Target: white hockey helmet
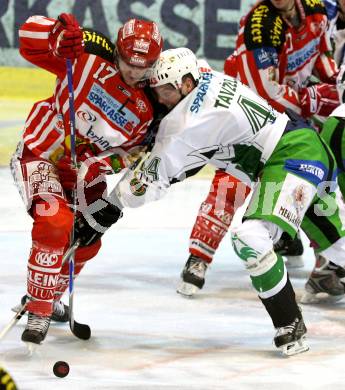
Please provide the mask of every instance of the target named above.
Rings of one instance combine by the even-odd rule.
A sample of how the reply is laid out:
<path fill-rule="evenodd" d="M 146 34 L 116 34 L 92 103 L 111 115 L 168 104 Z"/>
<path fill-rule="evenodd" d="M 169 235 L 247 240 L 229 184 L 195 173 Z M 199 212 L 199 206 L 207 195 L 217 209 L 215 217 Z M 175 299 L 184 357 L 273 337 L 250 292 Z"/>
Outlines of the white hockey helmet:
<path fill-rule="evenodd" d="M 200 76 L 197 59 L 194 53 L 189 48 L 177 48 L 163 51 L 155 65 L 154 65 L 150 79 L 150 87 L 156 87 L 171 83 L 176 89 L 180 89 L 182 85 L 182 79 L 184 75 L 191 74 L 196 82 L 199 80 Z"/>

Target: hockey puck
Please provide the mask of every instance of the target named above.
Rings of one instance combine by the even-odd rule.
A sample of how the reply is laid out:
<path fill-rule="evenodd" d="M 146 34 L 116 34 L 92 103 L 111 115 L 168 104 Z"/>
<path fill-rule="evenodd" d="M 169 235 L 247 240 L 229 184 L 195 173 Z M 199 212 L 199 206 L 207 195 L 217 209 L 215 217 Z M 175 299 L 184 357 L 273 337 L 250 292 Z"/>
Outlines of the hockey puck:
<path fill-rule="evenodd" d="M 69 366 L 67 362 L 62 361 L 58 361 L 54 364 L 53 369 L 54 375 L 58 377 L 62 378 L 67 376 L 69 372 Z"/>

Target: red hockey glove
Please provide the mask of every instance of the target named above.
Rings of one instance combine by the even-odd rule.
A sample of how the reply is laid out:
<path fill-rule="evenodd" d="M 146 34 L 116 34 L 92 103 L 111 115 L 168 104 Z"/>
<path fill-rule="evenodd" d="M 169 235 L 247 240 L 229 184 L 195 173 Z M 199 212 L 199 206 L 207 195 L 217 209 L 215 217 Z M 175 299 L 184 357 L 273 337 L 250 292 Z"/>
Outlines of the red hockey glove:
<path fill-rule="evenodd" d="M 66 190 L 72 190 L 74 187 L 77 180 L 78 172 L 78 170 L 72 167 L 71 157 L 67 156 L 63 156 L 61 159 L 56 162 L 56 166 L 62 187 Z"/>
<path fill-rule="evenodd" d="M 80 164 L 80 169 L 72 167 L 72 159 L 68 156 L 64 156 L 56 162 L 56 166 L 62 187 L 66 190 L 70 190 L 74 189 L 78 180 L 80 181 L 82 180 L 87 183 L 90 183 L 99 176 L 112 172 L 111 168 L 105 161 L 97 159 L 91 156 L 82 155 L 81 157 L 78 157 L 78 167 Z"/>
<path fill-rule="evenodd" d="M 78 23 L 75 17 L 71 14 L 62 13 L 58 18 L 51 31 L 49 37 L 49 44 L 51 49 L 56 56 L 65 58 L 74 59 L 78 57 L 83 53 L 84 49 L 83 33 L 81 28 Z"/>
<path fill-rule="evenodd" d="M 95 157 L 89 153 L 85 153 L 81 156 L 79 161 L 83 162 L 80 167 L 80 178 L 81 178 L 88 183 L 90 183 L 96 178 L 100 175 L 117 173 L 121 171 L 122 169 L 130 167 L 133 163 L 144 156 L 147 146 L 140 145 L 132 148 L 126 152 L 120 148 L 118 148 L 118 152 L 112 155 L 105 157 Z"/>
<path fill-rule="evenodd" d="M 111 168 L 107 164 L 101 160 L 96 160 L 95 158 L 89 159 L 85 162 L 85 161 L 80 164 L 81 166 L 80 170 L 72 167 L 72 162 L 70 156 L 65 156 L 56 162 L 56 166 L 62 187 L 66 190 L 71 190 L 75 187 L 78 180 L 84 180 L 87 184 L 90 183 L 99 176 L 111 172 Z"/>
<path fill-rule="evenodd" d="M 90 157 L 83 160 L 80 165 L 80 169 L 79 173 L 78 180 L 84 180 L 85 183 L 90 183 L 98 177 L 102 175 L 114 173 L 113 169 L 106 159 L 102 159 L 95 157 Z"/>
<path fill-rule="evenodd" d="M 72 190 L 77 182 L 82 180 L 88 184 L 101 175 L 117 173 L 123 169 L 132 165 L 135 161 L 143 156 L 147 146 L 138 146 L 134 147 L 127 152 L 123 151 L 119 154 L 114 154 L 110 156 L 101 158 L 94 155 L 90 145 L 82 144 L 77 146 L 78 164 L 78 169 L 72 168 L 72 162 L 70 156 L 64 156 L 56 162 L 56 166 L 63 188 L 67 190 Z"/>
<path fill-rule="evenodd" d="M 302 116 L 308 118 L 314 115 L 318 115 L 326 117 L 330 115 L 335 108 L 339 106 L 340 103 L 339 96 L 336 85 L 321 83 L 323 84 L 318 84 L 305 88 L 300 89 L 299 93 L 301 110 L 302 110 Z"/>

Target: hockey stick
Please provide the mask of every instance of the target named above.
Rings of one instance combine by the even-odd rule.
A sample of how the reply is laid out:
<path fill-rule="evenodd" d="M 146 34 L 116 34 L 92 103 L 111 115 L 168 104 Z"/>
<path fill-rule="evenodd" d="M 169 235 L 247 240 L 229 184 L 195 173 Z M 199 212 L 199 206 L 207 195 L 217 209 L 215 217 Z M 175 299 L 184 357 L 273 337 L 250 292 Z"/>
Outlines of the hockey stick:
<path fill-rule="evenodd" d="M 11 309 L 16 311 L 15 315 L 14 316 L 8 324 L 1 330 L 0 335 L 0 340 L 5 337 L 5 336 L 18 322 L 25 314 L 27 310 L 26 311 L 27 301 L 23 304 L 19 305 L 19 307 L 15 309 Z M 67 261 L 72 253 L 76 250 L 79 245 L 79 240 L 78 240 L 72 244 L 65 253 L 62 260 L 62 265 Z"/>
<path fill-rule="evenodd" d="M 0 340 L 4 338 L 7 333 L 13 328 L 26 312 L 26 307 L 27 303 L 25 303 L 25 304 L 21 306 L 18 312 L 16 312 L 14 316 L 11 320 L 3 329 L 0 333 Z"/>
<path fill-rule="evenodd" d="M 79 323 L 74 319 L 73 308 L 74 284 L 74 267 L 75 263 L 74 258 L 74 251 L 72 251 L 69 258 L 69 323 L 72 333 L 78 338 L 86 340 L 91 337 L 91 330 L 88 325 Z M 71 59 L 66 60 L 68 86 L 69 102 L 70 128 L 70 144 L 71 156 L 73 168 L 77 168 L 76 147 L 75 117 L 74 102 L 73 76 Z M 75 219 L 77 207 L 77 198 L 76 187 L 73 188 L 72 195 L 73 213 Z M 71 242 L 74 243 L 74 226 L 71 235 Z"/>

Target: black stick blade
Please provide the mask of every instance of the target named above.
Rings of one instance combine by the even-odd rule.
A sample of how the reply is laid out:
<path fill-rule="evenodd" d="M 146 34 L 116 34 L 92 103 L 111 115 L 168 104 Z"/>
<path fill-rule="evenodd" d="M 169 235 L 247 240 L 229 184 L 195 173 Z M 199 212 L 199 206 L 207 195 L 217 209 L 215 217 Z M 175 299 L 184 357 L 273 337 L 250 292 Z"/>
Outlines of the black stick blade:
<path fill-rule="evenodd" d="M 84 340 L 89 340 L 91 336 L 91 330 L 89 326 L 85 324 L 82 324 L 75 321 L 73 321 L 73 325 L 70 321 L 70 328 L 73 334 L 78 338 Z"/>

